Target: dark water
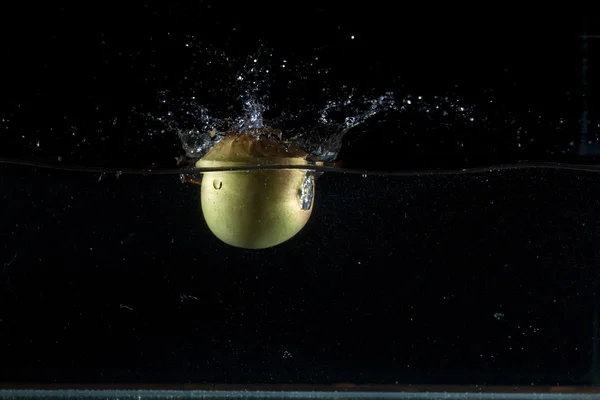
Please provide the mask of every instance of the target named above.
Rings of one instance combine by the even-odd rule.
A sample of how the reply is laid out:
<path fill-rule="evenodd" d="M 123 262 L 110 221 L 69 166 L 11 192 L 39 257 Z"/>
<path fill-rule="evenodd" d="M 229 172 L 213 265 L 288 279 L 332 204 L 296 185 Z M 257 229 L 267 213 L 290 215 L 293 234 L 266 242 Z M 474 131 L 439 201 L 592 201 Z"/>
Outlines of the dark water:
<path fill-rule="evenodd" d="M 2 246 L 2 375 L 5 381 L 170 382 L 257 383 L 473 383 L 561 384 L 590 382 L 595 350 L 593 323 L 597 315 L 599 198 L 598 174 L 588 172 L 528 169 L 475 174 L 425 177 L 368 176 L 326 173 L 319 178 L 313 214 L 306 227 L 293 239 L 267 250 L 242 250 L 216 240 L 203 221 L 197 185 L 182 185 L 177 176 L 108 176 L 98 181 L 99 175 L 5 166 L 2 172 L 2 219 L 4 227 Z"/>
<path fill-rule="evenodd" d="M 335 8 L 320 4 L 269 8 L 279 19 L 267 18 L 260 7 L 186 1 L 160 5 L 137 2 L 119 8 L 47 4 L 33 10 L 14 4 L 5 13 L 30 28 L 1 38 L 5 61 L 0 117 L 0 386 L 37 383 L 144 384 L 365 384 L 596 385 L 600 379 L 600 190 L 598 168 L 598 39 L 591 38 L 585 50 L 581 34 L 595 34 L 595 15 L 574 19 L 531 18 L 517 13 L 473 18 L 455 9 L 456 16 L 428 11 L 399 14 L 385 7 Z M 315 159 L 343 162 L 343 168 L 324 168 L 317 180 L 312 216 L 295 237 L 264 251 L 240 249 L 221 242 L 207 227 L 200 204 L 200 186 L 180 183 L 178 160 L 191 158 L 213 128 L 220 135 L 230 126 L 254 127 L 256 116 L 282 131 L 284 137 L 304 146 Z M 383 95 L 385 105 L 367 118 L 364 110 Z M 26 394 L 0 391 L 0 397 Z"/>

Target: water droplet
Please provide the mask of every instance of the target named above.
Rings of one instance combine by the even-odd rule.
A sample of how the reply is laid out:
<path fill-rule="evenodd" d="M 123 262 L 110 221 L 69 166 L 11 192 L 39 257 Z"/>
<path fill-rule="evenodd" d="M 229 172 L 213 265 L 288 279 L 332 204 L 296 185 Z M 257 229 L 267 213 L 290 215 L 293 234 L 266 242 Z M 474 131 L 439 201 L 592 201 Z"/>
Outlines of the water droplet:
<path fill-rule="evenodd" d="M 223 73 L 221 78 L 217 77 L 221 89 L 213 94 L 226 94 L 229 98 L 223 106 L 199 104 L 195 96 L 174 94 L 167 90 L 157 93 L 160 104 L 170 108 L 162 113 L 156 112 L 142 116 L 156 127 L 149 129 L 149 135 L 172 132 L 178 135 L 187 157 L 202 157 L 223 135 L 207 135 L 206 132 L 237 132 L 276 126 L 282 130 L 281 139 L 291 141 L 308 151 L 314 160 L 333 161 L 340 149 L 343 136 L 350 129 L 364 123 L 370 118 L 383 111 L 396 109 L 393 94 L 389 93 L 376 97 L 359 96 L 354 89 L 343 87 L 337 88 L 323 87 L 322 92 L 328 97 L 323 106 L 308 103 L 299 107 L 295 105 L 290 110 L 277 104 L 277 109 L 284 109 L 281 113 L 265 120 L 265 114 L 271 107 L 269 96 L 275 77 L 271 76 L 271 65 L 279 65 L 286 70 L 286 87 L 296 91 L 300 82 L 315 79 L 322 73 L 330 73 L 329 69 L 320 68 L 314 71 L 311 63 L 290 66 L 287 59 L 278 60 L 264 47 L 255 54 L 237 59 L 227 57 L 222 51 L 208 48 L 204 49 L 210 57 L 201 63 L 202 67 L 208 67 L 213 64 L 223 71 L 228 71 L 238 60 L 243 67 L 232 74 Z M 190 81 L 201 82 L 202 77 L 198 71 L 199 61 L 193 70 L 186 71 L 189 80 L 181 84 L 185 87 Z M 191 34 L 187 39 L 191 47 L 199 49 L 203 47 Z M 241 104 L 242 113 L 238 112 Z"/>

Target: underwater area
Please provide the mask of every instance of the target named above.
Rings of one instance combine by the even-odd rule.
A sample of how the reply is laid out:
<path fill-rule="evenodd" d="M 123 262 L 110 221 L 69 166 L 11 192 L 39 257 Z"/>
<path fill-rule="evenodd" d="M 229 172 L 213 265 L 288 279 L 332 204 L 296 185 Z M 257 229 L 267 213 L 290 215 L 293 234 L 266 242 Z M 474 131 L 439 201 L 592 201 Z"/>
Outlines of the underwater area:
<path fill-rule="evenodd" d="M 179 397 L 230 398 L 330 398 L 458 398 L 466 392 L 557 396 L 575 393 L 597 396 L 600 382 L 600 206 L 599 19 L 592 15 L 560 22 L 511 15 L 496 19 L 425 12 L 398 16 L 383 8 L 342 9 L 322 4 L 274 5 L 267 10 L 281 20 L 270 20 L 259 6 L 182 1 L 160 4 L 133 2 L 116 10 L 80 5 L 10 6 L 6 13 L 33 28 L 0 39 L 6 60 L 0 116 L 0 398 L 175 398 Z M 548 35 L 530 35 L 532 28 Z"/>

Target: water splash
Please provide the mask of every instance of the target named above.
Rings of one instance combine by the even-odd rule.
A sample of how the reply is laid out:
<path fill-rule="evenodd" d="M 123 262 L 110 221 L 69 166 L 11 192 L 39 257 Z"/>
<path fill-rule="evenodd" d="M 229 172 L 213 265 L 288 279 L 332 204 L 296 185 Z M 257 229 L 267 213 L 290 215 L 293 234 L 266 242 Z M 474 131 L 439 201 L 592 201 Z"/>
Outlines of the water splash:
<path fill-rule="evenodd" d="M 397 138 L 391 138 L 389 144 L 404 149 L 419 149 L 422 153 L 429 150 L 461 155 L 483 142 L 491 143 L 486 151 L 513 151 L 516 155 L 537 146 L 535 130 L 564 132 L 565 124 L 555 124 L 552 116 L 536 117 L 535 110 L 514 110 L 496 102 L 496 97 L 491 89 L 468 100 L 458 88 L 455 93 L 432 93 L 430 89 L 423 94 L 402 93 L 402 87 L 377 91 L 346 84 L 319 57 L 305 56 L 289 59 L 275 53 L 262 43 L 258 50 L 251 54 L 231 56 L 220 50 L 205 45 L 188 34 L 185 48 L 191 51 L 192 58 L 183 78 L 158 94 L 163 109 L 149 117 L 157 133 L 168 134 L 174 133 L 181 143 L 185 158 L 200 158 L 228 132 L 250 131 L 271 128 L 281 131 L 280 139 L 292 142 L 308 152 L 312 161 L 332 161 L 337 158 L 347 133 L 353 130 L 360 134 L 371 135 L 380 127 L 385 126 L 398 134 Z"/>
<path fill-rule="evenodd" d="M 226 132 L 269 127 L 280 129 L 282 140 L 291 140 L 308 151 L 317 160 L 335 160 L 345 138 L 349 144 L 359 136 L 413 155 L 443 154 L 463 159 L 475 153 L 499 157 L 552 159 L 580 152 L 579 113 L 580 98 L 576 92 L 557 93 L 552 99 L 554 106 L 548 107 L 536 96 L 529 104 L 509 95 L 518 96 L 516 80 L 494 87 L 484 86 L 437 90 L 429 85 L 421 87 L 412 83 L 410 91 L 400 82 L 412 82 L 411 76 L 388 76 L 389 83 L 365 70 L 366 75 L 347 78 L 350 70 L 329 68 L 337 64 L 334 51 L 313 49 L 299 55 L 277 53 L 261 43 L 257 49 L 231 54 L 204 44 L 191 35 L 169 32 L 165 34 L 149 36 L 143 47 L 148 49 L 147 62 L 140 63 L 138 48 L 125 51 L 121 46 L 108 46 L 102 50 L 107 64 L 119 58 L 116 74 L 136 72 L 135 90 L 115 91 L 110 87 L 63 93 L 36 89 L 36 93 L 25 91 L 6 97 L 7 103 L 0 111 L 0 130 L 3 134 L 2 153 L 31 158 L 60 159 L 67 163 L 91 162 L 129 165 L 172 162 L 171 156 L 200 157 Z M 589 153 L 600 154 L 600 124 L 590 124 L 585 144 Z M 360 87 L 361 82 L 364 86 L 383 85 L 375 91 Z M 378 133 L 384 132 L 385 140 L 375 140 Z M 497 81 L 491 76 L 490 84 Z"/>
<path fill-rule="evenodd" d="M 176 131 L 186 156 L 192 158 L 202 157 L 219 139 L 229 132 L 251 131 L 258 135 L 264 127 L 278 130 L 281 140 L 293 142 L 308 152 L 312 161 L 334 161 L 341 148 L 343 137 L 348 131 L 380 113 L 397 109 L 392 92 L 385 92 L 377 96 L 359 95 L 355 89 L 342 85 L 336 91 L 324 85 L 316 96 L 312 95 L 310 101 L 305 100 L 302 93 L 306 88 L 306 82 L 319 75 L 329 73 L 326 69 L 314 68 L 314 63 L 298 62 L 294 64 L 285 59 L 279 60 L 267 47 L 263 46 L 256 53 L 239 60 L 212 49 L 201 54 L 212 56 L 212 60 L 204 65 L 218 65 L 223 72 L 218 93 L 221 97 L 221 103 L 215 102 L 210 105 L 203 104 L 198 93 L 207 92 L 202 81 L 197 87 L 182 94 L 169 90 L 159 91 L 159 102 L 164 106 L 162 115 L 148 115 L 149 120 L 159 123 L 158 131 Z M 233 67 L 240 68 L 232 75 Z M 196 44 L 200 52 L 202 45 Z M 188 43 L 188 47 L 195 45 Z"/>

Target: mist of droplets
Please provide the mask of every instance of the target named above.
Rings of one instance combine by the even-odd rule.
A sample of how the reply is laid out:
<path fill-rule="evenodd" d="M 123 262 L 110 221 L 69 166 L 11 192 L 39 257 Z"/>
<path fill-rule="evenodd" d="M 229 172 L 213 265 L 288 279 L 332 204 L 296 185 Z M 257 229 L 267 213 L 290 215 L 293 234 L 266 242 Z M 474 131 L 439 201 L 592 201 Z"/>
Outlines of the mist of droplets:
<path fill-rule="evenodd" d="M 564 118 L 556 121 L 495 107 L 493 93 L 478 99 L 477 104 L 470 103 L 453 94 L 432 95 L 404 94 L 398 90 L 366 91 L 342 84 L 336 87 L 331 78 L 331 69 L 324 65 L 317 56 L 309 60 L 281 58 L 264 44 L 253 54 L 233 57 L 220 50 L 205 46 L 192 36 L 188 36 L 185 44 L 199 60 L 194 61 L 183 83 L 189 90 L 176 93 L 166 90 L 159 92 L 160 102 L 165 106 L 164 114 L 151 116 L 161 133 L 175 132 L 187 157 L 201 157 L 226 132 L 245 131 L 265 127 L 281 129 L 283 139 L 292 141 L 309 152 L 314 160 L 330 161 L 335 160 L 340 151 L 346 133 L 358 127 L 366 128 L 367 122 L 391 120 L 396 121 L 398 134 L 412 139 L 411 144 L 418 147 L 430 139 L 426 132 L 442 134 L 445 129 L 456 137 L 446 139 L 460 149 L 473 137 L 461 136 L 460 132 L 468 132 L 472 135 L 495 135 L 500 147 L 509 146 L 509 150 L 525 150 L 535 139 L 530 129 L 562 130 Z M 204 67 L 210 67 L 220 71 L 207 81 L 201 75 L 193 76 L 193 71 L 197 69 L 201 59 Z M 219 101 L 212 101 L 209 96 L 217 97 Z"/>
<path fill-rule="evenodd" d="M 175 63 L 161 49 L 156 38 L 150 38 L 151 55 L 162 54 L 148 60 L 148 76 L 142 78 L 152 89 L 152 94 L 131 108 L 129 115 L 114 111 L 110 101 L 91 99 L 74 99 L 63 104 L 46 97 L 22 98 L 0 113 L 0 130 L 8 135 L 14 148 L 29 149 L 32 155 L 107 157 L 98 155 L 99 144 L 109 147 L 118 142 L 129 157 L 135 157 L 135 152 L 143 146 L 148 150 L 170 142 L 185 157 L 202 157 L 226 132 L 250 130 L 266 127 L 280 129 L 282 140 L 292 141 L 309 152 L 313 159 L 327 161 L 335 160 L 349 131 L 366 135 L 377 135 L 377 126 L 386 126 L 398 135 L 389 141 L 393 146 L 429 148 L 434 141 L 444 144 L 443 150 L 493 143 L 490 149 L 502 154 L 528 151 L 542 141 L 544 149 L 549 155 L 569 154 L 579 150 L 578 121 L 568 114 L 558 115 L 545 113 L 541 105 L 517 109 L 507 100 L 484 88 L 470 98 L 463 97 L 468 91 L 435 94 L 429 89 L 424 93 L 408 93 L 399 85 L 369 89 L 369 77 L 356 77 L 355 82 L 368 82 L 363 86 L 345 83 L 320 54 L 283 55 L 263 44 L 242 54 L 229 54 L 221 49 L 206 45 L 193 36 L 180 34 L 163 37 L 164 46 L 177 54 Z M 600 124 L 592 124 L 585 144 L 598 147 Z"/>
<path fill-rule="evenodd" d="M 196 50 L 195 56 L 200 56 L 204 63 L 222 71 L 210 84 L 205 84 L 200 76 L 196 79 L 185 79 L 194 87 L 184 93 L 162 90 L 158 93 L 159 102 L 164 106 L 162 115 L 148 114 L 147 119 L 153 123 L 155 132 L 176 132 L 187 157 L 201 157 L 227 132 L 255 131 L 261 128 L 272 128 L 281 130 L 281 139 L 291 141 L 308 151 L 314 160 L 331 161 L 338 156 L 345 133 L 377 114 L 397 110 L 393 94 L 385 91 L 379 95 L 357 94 L 355 90 L 344 85 L 334 89 L 328 85 L 312 85 L 312 93 L 306 93 L 306 83 L 328 74 L 330 70 L 316 66 L 318 59 L 293 62 L 287 59 L 279 59 L 267 46 L 262 46 L 253 54 L 237 58 L 228 56 L 223 52 L 204 47 L 190 36 L 185 46 Z M 216 94 L 221 100 L 208 105 L 207 94 Z"/>

